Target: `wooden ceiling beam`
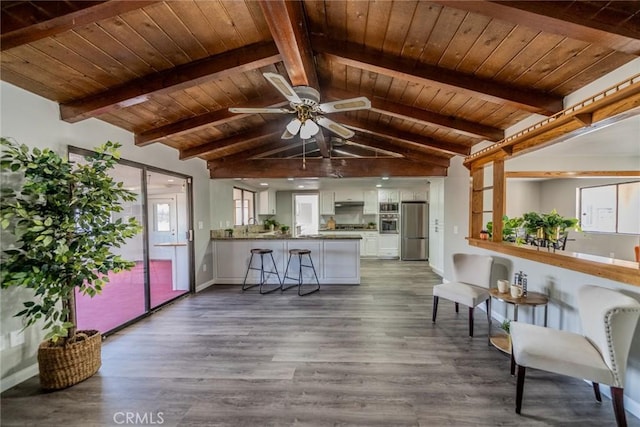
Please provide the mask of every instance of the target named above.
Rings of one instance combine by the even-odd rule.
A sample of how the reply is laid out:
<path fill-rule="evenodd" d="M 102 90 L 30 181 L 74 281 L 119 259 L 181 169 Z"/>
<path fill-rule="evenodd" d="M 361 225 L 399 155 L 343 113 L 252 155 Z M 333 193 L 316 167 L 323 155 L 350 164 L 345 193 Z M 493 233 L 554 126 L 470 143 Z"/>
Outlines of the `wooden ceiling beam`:
<path fill-rule="evenodd" d="M 230 113 L 228 109 L 223 109 L 203 114 L 139 133 L 135 135 L 135 144 L 138 146 L 145 146 L 155 142 L 159 142 L 173 137 L 193 132 L 212 126 L 217 126 L 247 117 L 249 114 Z M 282 100 L 282 96 L 278 95 L 266 99 L 252 100 L 238 107 L 272 107 L 276 108 L 288 105 L 288 102 Z"/>
<path fill-rule="evenodd" d="M 461 10 L 480 14 L 515 24 L 529 27 L 538 30 L 602 46 L 621 52 L 638 56 L 640 52 L 640 28 L 637 24 L 638 15 L 629 20 L 628 15 L 620 16 L 615 16 L 615 12 L 610 10 L 603 12 L 602 7 L 602 2 L 575 2 L 527 1 L 436 1 L 435 3 Z"/>
<path fill-rule="evenodd" d="M 496 142 L 504 138 L 504 131 L 498 128 L 488 126 L 458 118 L 444 115 L 429 111 L 405 105 L 387 101 L 379 97 L 369 97 L 372 105 L 371 111 L 405 120 L 424 123 L 440 128 L 455 132 L 463 135 L 477 138 L 477 137 Z M 345 99 L 362 96 L 359 94 L 331 87 L 323 87 L 322 92 L 327 99 Z"/>
<path fill-rule="evenodd" d="M 234 135 L 230 137 L 212 141 L 186 149 L 180 150 L 180 160 L 185 160 L 197 157 L 205 156 L 216 151 L 224 150 L 228 150 L 235 146 L 246 146 L 257 141 L 283 134 L 282 133 L 282 124 L 269 123 L 249 131 Z"/>
<path fill-rule="evenodd" d="M 426 64 L 416 64 L 414 60 L 388 55 L 372 49 L 353 43 L 333 40 L 314 35 L 311 39 L 313 50 L 326 56 L 329 60 L 356 68 L 423 85 L 436 85 L 446 87 L 453 91 L 501 105 L 508 105 L 514 108 L 545 115 L 551 115 L 563 110 L 563 98 L 548 93 L 511 86 L 494 81 Z"/>
<path fill-rule="evenodd" d="M 208 164 L 218 165 L 226 165 L 238 162 L 270 155 L 276 153 L 289 149 L 293 145 L 297 145 L 302 144 L 301 140 L 297 138 L 293 140 L 280 139 L 276 133 L 271 141 L 267 142 L 263 141 L 257 146 L 242 151 L 242 152 L 230 155 L 222 155 L 214 157 L 215 153 L 211 157 L 210 155 L 206 156 Z"/>
<path fill-rule="evenodd" d="M 404 159 L 396 158 L 372 159 L 368 158 L 356 159 L 344 159 L 311 158 L 304 161 L 300 159 L 257 159 L 234 163 L 227 166 L 216 167 L 210 170 L 210 177 L 214 179 L 243 177 L 248 178 L 328 177 L 343 178 L 382 176 L 397 177 L 414 177 L 447 176 L 447 168 L 419 163 Z"/>
<path fill-rule="evenodd" d="M 218 79 L 277 63 L 282 60 L 275 44 L 269 42 L 251 45 L 199 60 L 167 70 L 133 80 L 120 86 L 82 99 L 60 104 L 61 118 L 68 122 L 75 122 L 107 113 L 144 102 L 155 94 L 166 94 L 200 84 L 214 79 Z"/>
<path fill-rule="evenodd" d="M 403 156 L 408 159 L 422 163 L 432 164 L 433 165 L 443 167 L 450 167 L 450 159 L 445 157 L 438 156 L 415 149 L 407 143 L 401 141 L 391 140 L 387 142 L 380 141 L 376 139 L 359 135 L 355 135 L 352 139 L 355 143 L 367 146 L 373 148 L 393 152 Z"/>
<path fill-rule="evenodd" d="M 289 76 L 292 85 L 297 86 L 303 85 L 319 89 L 319 81 L 317 75 L 313 53 L 308 33 L 306 20 L 302 2 L 282 0 L 260 0 L 259 3 L 272 36 L 277 47 L 282 56 L 282 60 Z M 328 145 L 321 130 L 315 137 L 323 157 L 330 157 Z"/>
<path fill-rule="evenodd" d="M 462 144 L 442 141 L 416 134 L 391 128 L 377 124 L 362 122 L 344 114 L 332 114 L 330 118 L 344 125 L 363 133 L 379 136 L 390 139 L 404 141 L 418 147 L 429 147 L 447 154 L 468 156 L 470 152 L 470 148 Z"/>
<path fill-rule="evenodd" d="M 2 6 L 2 21 L 0 41 L 0 50 L 3 51 L 40 40 L 72 29 L 76 27 L 83 26 L 106 19 L 159 2 L 159 0 L 153 1 L 139 1 L 135 0 L 119 1 L 47 1 L 33 2 L 5 2 Z"/>

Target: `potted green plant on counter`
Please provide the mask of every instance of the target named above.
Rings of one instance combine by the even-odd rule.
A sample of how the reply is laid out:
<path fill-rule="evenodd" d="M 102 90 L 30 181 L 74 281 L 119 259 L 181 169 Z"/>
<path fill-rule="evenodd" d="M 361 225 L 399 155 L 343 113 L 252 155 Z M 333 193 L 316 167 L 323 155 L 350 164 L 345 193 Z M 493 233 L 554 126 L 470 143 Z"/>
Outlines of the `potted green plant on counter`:
<path fill-rule="evenodd" d="M 112 214 L 122 212 L 122 203 L 135 200 L 136 196 L 108 174 L 119 158 L 119 144 L 108 142 L 97 148 L 95 153 L 86 157 L 86 162 L 73 164 L 50 149 L 30 148 L 0 137 L 2 181 L 2 199 L 0 205 L 0 218 L 2 229 L 1 288 L 26 288 L 33 292 L 17 316 L 22 317 L 25 327 L 42 322 L 44 330 L 48 331 L 38 349 L 38 358 L 41 386 L 46 389 L 61 389 L 82 381 L 95 373 L 101 365 L 101 333 L 94 330 L 78 331 L 75 314 L 75 292 L 92 297 L 98 294 L 109 280 L 108 273 L 131 269 L 136 264 L 111 252 L 141 230 L 135 218 L 113 220 Z"/>

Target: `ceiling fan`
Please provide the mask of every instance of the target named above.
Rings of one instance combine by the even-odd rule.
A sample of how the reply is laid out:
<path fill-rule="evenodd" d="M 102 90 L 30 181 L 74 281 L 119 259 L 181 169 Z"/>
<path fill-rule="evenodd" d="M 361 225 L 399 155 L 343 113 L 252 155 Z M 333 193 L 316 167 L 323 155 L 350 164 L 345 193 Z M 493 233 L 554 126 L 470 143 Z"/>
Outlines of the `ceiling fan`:
<path fill-rule="evenodd" d="M 296 115 L 287 125 L 281 139 L 290 139 L 299 133 L 302 139 L 309 139 L 320 131 L 319 125 L 345 139 L 351 138 L 355 133 L 342 125 L 324 116 L 327 113 L 350 111 L 371 108 L 371 101 L 365 97 L 359 97 L 324 103 L 320 103 L 320 93 L 315 89 L 308 86 L 291 86 L 285 78 L 279 74 L 266 72 L 262 75 L 290 102 L 290 108 L 229 108 L 229 112 L 251 114 L 278 113 L 292 113 Z"/>

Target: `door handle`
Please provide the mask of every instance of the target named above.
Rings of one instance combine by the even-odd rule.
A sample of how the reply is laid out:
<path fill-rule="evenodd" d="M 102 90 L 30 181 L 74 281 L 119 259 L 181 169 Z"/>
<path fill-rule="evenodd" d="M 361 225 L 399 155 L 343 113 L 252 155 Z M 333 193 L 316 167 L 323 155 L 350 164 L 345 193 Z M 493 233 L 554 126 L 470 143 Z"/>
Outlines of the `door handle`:
<path fill-rule="evenodd" d="M 193 242 L 193 230 L 191 229 L 189 229 L 187 233 L 188 235 L 187 239 L 191 242 L 192 240 Z"/>

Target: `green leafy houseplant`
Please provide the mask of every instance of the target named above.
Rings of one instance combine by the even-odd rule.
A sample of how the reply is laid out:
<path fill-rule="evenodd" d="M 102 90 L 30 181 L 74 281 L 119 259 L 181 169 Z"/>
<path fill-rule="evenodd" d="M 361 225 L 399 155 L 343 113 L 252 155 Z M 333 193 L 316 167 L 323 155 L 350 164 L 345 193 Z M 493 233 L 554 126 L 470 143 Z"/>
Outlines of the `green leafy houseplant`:
<path fill-rule="evenodd" d="M 0 164 L 3 178 L 0 218 L 4 240 L 1 258 L 1 288 L 20 287 L 34 290 L 33 298 L 23 303 L 25 308 L 15 315 L 22 317 L 25 328 L 41 320 L 47 333 L 44 339 L 60 347 L 75 339 L 76 321 L 74 308 L 76 290 L 91 297 L 99 294 L 108 280 L 108 273 L 130 269 L 136 264 L 110 252 L 140 231 L 140 226 L 134 218 L 112 220 L 112 214 L 122 211 L 121 203 L 135 200 L 136 196 L 107 174 L 119 158 L 118 143 L 108 142 L 98 147 L 93 155 L 86 157 L 86 163 L 73 164 L 50 149 L 29 148 L 4 138 L 0 138 L 2 153 Z"/>

